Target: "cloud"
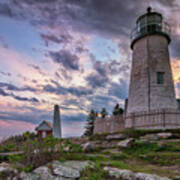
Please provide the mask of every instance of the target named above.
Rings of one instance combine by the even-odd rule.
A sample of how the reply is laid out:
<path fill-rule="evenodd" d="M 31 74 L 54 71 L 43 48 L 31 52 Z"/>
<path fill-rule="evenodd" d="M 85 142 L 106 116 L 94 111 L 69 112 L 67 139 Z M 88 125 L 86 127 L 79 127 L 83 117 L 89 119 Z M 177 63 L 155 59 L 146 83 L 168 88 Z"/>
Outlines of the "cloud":
<path fill-rule="evenodd" d="M 109 75 L 109 70 L 108 63 L 102 63 L 93 58 L 92 60 L 93 64 L 93 70 L 96 72 L 93 72 L 86 76 L 86 78 L 85 78 L 89 86 L 93 88 L 103 87 L 107 87 L 106 86 L 110 81 L 109 77 L 110 73 Z"/>
<path fill-rule="evenodd" d="M 8 4 L 2 3 L 0 3 L 0 4 L 0 15 L 9 16 L 7 17 L 12 17 L 13 15 L 12 11 L 9 5 L 8 7 Z"/>
<path fill-rule="evenodd" d="M 12 74 L 8 72 L 6 72 L 0 71 L 1 74 L 5 76 L 9 76 L 9 78 Z"/>
<path fill-rule="evenodd" d="M 144 8 L 144 3 L 140 0 L 136 0 L 136 3 L 132 3 L 132 0 L 123 1 L 115 0 L 112 3 L 108 0 L 83 0 L 85 1 L 79 0 L 76 1 L 72 0 L 50 1 L 37 0 L 39 1 L 28 0 L 16 1 L 18 0 L 13 0 L 11 4 L 6 6 L 10 8 L 12 5 L 13 14 L 17 16 L 21 16 L 21 18 L 25 18 L 35 25 L 48 25 L 48 27 L 55 27 L 59 26 L 59 30 L 65 27 L 64 26 L 73 28 L 73 30 L 83 32 L 89 32 L 89 31 L 93 32 L 105 33 L 110 35 L 115 34 L 119 36 L 121 34 L 128 36 L 128 33 L 134 19 L 142 7 Z M 6 13 L 7 15 L 10 13 Z"/>
<path fill-rule="evenodd" d="M 108 93 L 110 96 L 114 96 L 118 98 L 123 100 L 127 98 L 128 96 L 128 85 L 126 81 L 122 79 L 120 79 L 119 83 L 111 83 L 111 85 L 108 91 Z"/>
<path fill-rule="evenodd" d="M 63 44 L 61 43 L 65 44 L 69 43 L 71 41 L 72 37 L 68 34 L 64 34 L 59 36 L 60 35 L 56 35 L 52 34 L 54 35 L 50 34 L 40 34 L 41 38 L 45 41 L 46 46 L 50 45 L 49 44 L 49 42 L 57 43 L 58 44 Z"/>
<path fill-rule="evenodd" d="M 0 95 L 3 96 L 8 96 L 10 94 L 6 93 L 3 89 L 0 89 Z"/>
<path fill-rule="evenodd" d="M 27 20 L 35 26 L 40 27 L 47 27 L 52 30 L 52 32 L 44 35 L 44 31 L 40 32 L 40 36 L 45 40 L 46 44 L 49 42 L 60 43 L 66 44 L 69 39 L 69 31 L 87 34 L 97 34 L 111 38 L 118 40 L 125 46 L 129 47 L 130 35 L 131 30 L 134 28 L 136 19 L 139 15 L 145 13 L 147 6 L 147 2 L 144 0 L 138 0 L 134 1 L 130 0 L 124 1 L 114 0 L 112 3 L 108 0 L 76 0 L 78 1 L 70 0 L 60 0 L 62 1 L 55 0 L 51 1 L 45 0 L 46 1 L 40 0 L 36 1 L 30 0 L 24 0 L 20 1 L 14 0 L 10 3 L 5 3 L 5 2 L 1 4 L 2 8 L 0 9 L 7 9 L 2 11 L 2 14 L 9 16 L 11 14 L 12 17 Z M 152 0 L 151 3 L 152 7 L 158 8 L 155 10 L 165 13 L 168 19 L 175 21 L 176 24 L 180 24 L 178 22 L 177 12 L 180 8 L 179 3 L 175 0 L 170 1 L 158 0 Z M 173 37 L 174 44 L 172 47 L 176 49 L 178 44 L 179 40 Z M 179 57 L 178 49 L 173 51 L 173 56 Z M 53 30 L 61 32 L 62 33 L 53 33 L 52 34 Z M 179 25 L 174 24 L 178 30 Z M 14 12 L 9 13 L 10 11 Z M 174 53 L 178 53 L 177 55 Z"/>
<path fill-rule="evenodd" d="M 58 84 L 59 85 L 55 87 L 50 85 L 49 83 L 48 85 L 44 86 L 43 90 L 46 92 L 53 93 L 59 95 L 64 95 L 71 94 L 78 97 L 83 96 L 90 94 L 94 93 L 93 92 L 92 90 L 84 87 L 62 87 L 62 86 Z"/>
<path fill-rule="evenodd" d="M 13 120 L 27 122 L 34 124 L 38 124 L 39 123 L 43 120 L 52 120 L 52 114 L 54 114 L 47 111 L 43 110 L 36 109 L 38 108 L 26 107 L 27 106 L 23 107 L 23 109 L 20 108 L 20 110 L 26 110 L 24 111 L 17 112 L 15 111 L 16 112 L 10 111 L 8 112 L 0 111 L 0 120 Z"/>
<path fill-rule="evenodd" d="M 90 101 L 90 105 L 88 106 L 88 110 L 89 112 L 92 108 L 93 109 L 98 112 L 100 113 L 102 109 L 102 108 L 106 108 L 106 109 L 108 113 L 108 114 L 112 114 L 112 110 L 114 106 L 118 103 L 120 103 L 117 98 L 111 97 L 113 96 L 108 96 L 107 94 L 105 95 L 101 94 L 103 95 L 97 95 L 89 96 L 88 99 Z"/>
<path fill-rule="evenodd" d="M 32 98 L 30 98 L 22 97 L 11 94 L 12 97 L 17 100 L 21 101 L 25 101 L 30 102 L 37 103 L 40 101 L 38 99 L 34 97 Z"/>
<path fill-rule="evenodd" d="M 104 87 L 108 84 L 109 80 L 106 76 L 102 76 L 98 74 L 94 73 L 92 73 L 86 77 L 86 80 L 89 86 L 93 88 Z"/>
<path fill-rule="evenodd" d="M 10 91 L 26 91 L 35 92 L 38 90 L 36 89 L 28 86 L 22 87 L 20 88 L 12 84 L 0 82 L 0 87 L 3 88 L 1 87 L 5 88 Z"/>
<path fill-rule="evenodd" d="M 73 116 L 74 115 L 62 115 L 61 119 L 62 117 L 62 121 L 64 121 L 64 123 L 71 123 L 75 122 L 86 121 L 87 119 L 87 115 L 80 113 L 77 114 Z"/>
<path fill-rule="evenodd" d="M 79 70 L 79 58 L 75 55 L 70 53 L 69 51 L 65 50 L 61 50 L 58 52 L 49 52 L 50 57 L 52 58 L 54 62 L 62 65 L 68 70 L 77 70 L 75 71 Z"/>
<path fill-rule="evenodd" d="M 6 92 L 2 89 L 0 89 L 0 95 L 3 96 L 8 96 L 13 98 L 19 101 L 30 102 L 34 103 L 38 103 L 40 101 L 38 99 L 34 97 L 32 98 L 30 98 L 18 96 L 13 93 L 8 93 Z M 12 90 L 14 87 L 11 89 Z"/>
<path fill-rule="evenodd" d="M 43 75 L 43 76 L 47 74 L 45 73 L 44 73 L 40 67 L 36 65 L 32 64 L 29 64 L 29 66 L 36 70 L 39 74 Z"/>

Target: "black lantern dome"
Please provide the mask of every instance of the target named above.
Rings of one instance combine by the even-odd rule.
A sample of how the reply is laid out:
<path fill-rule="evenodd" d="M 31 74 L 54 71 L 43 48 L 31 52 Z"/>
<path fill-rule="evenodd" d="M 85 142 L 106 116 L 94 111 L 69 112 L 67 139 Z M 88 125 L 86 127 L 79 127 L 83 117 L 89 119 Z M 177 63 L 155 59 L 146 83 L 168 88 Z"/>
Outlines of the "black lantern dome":
<path fill-rule="evenodd" d="M 170 35 L 170 26 L 163 20 L 163 16 L 160 13 L 156 12 L 152 12 L 152 8 L 150 7 L 147 8 L 147 13 L 139 17 L 136 22 L 136 28 L 132 31 L 131 36 L 131 48 L 133 49 L 134 44 L 140 39 L 146 36 L 151 35 L 157 34 L 162 35 L 166 37 L 168 41 L 169 44 L 171 40 Z"/>

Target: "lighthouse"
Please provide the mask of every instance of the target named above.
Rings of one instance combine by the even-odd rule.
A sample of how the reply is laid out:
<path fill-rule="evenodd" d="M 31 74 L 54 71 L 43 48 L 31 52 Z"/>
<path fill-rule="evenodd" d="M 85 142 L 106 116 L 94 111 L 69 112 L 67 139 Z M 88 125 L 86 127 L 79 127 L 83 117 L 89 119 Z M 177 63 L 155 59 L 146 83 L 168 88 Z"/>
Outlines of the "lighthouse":
<path fill-rule="evenodd" d="M 165 22 L 163 17 L 160 13 L 152 11 L 151 7 L 149 7 L 146 13 L 139 17 L 136 22 L 136 28 L 132 31 L 131 40 L 131 48 L 133 52 L 132 63 L 129 92 L 128 102 L 127 109 L 127 113 L 145 112 L 149 112 L 153 110 L 162 109 L 177 109 L 177 104 L 175 96 L 174 84 L 173 81 L 169 55 L 169 51 L 168 47 L 171 41 L 170 32 L 170 26 Z"/>

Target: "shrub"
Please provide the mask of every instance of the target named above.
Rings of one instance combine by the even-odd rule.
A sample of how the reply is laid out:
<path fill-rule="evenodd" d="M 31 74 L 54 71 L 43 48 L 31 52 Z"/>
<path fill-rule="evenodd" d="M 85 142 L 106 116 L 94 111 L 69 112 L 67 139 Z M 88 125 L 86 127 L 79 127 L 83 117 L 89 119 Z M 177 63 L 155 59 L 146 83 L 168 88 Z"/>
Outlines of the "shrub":
<path fill-rule="evenodd" d="M 111 159 L 114 160 L 123 160 L 128 158 L 127 155 L 123 154 L 119 154 L 115 153 L 111 155 Z"/>
<path fill-rule="evenodd" d="M 94 168 L 90 168 L 90 167 L 86 170 L 81 174 L 82 178 L 79 179 L 81 180 L 102 180 L 107 179 L 108 173 L 102 169 L 104 168 L 101 167 L 101 163 L 97 161 L 95 164 L 95 167 Z"/>
<path fill-rule="evenodd" d="M 150 152 L 155 152 L 160 151 L 160 147 L 156 144 L 158 143 L 143 143 L 139 141 L 136 141 L 136 142 L 133 147 L 134 148 L 130 147 L 132 148 L 126 148 L 122 151 L 126 153 L 134 156 L 137 157 L 142 154 L 146 154 Z"/>
<path fill-rule="evenodd" d="M 24 168 L 23 167 L 23 171 L 25 171 L 27 173 L 32 171 L 33 169 L 33 165 L 30 165 L 28 166 Z"/>

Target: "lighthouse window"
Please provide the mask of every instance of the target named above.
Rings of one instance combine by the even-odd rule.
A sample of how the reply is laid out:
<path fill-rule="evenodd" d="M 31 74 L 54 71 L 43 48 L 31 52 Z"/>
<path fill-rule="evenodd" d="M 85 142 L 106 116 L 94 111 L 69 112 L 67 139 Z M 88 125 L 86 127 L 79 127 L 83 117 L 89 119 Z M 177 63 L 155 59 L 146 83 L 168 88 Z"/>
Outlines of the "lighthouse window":
<path fill-rule="evenodd" d="M 164 84 L 164 72 L 157 72 L 157 84 Z"/>

